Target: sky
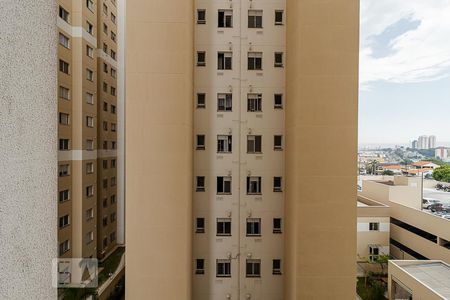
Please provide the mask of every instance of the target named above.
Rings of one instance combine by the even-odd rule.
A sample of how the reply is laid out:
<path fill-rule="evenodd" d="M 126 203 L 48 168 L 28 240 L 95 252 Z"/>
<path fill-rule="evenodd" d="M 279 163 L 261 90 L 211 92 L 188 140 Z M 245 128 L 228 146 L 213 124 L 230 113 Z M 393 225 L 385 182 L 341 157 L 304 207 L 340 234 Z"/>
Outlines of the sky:
<path fill-rule="evenodd" d="M 436 135 L 438 145 L 450 146 L 450 0 L 361 0 L 360 65 L 359 138 L 360 144 L 407 144 L 420 135 Z"/>

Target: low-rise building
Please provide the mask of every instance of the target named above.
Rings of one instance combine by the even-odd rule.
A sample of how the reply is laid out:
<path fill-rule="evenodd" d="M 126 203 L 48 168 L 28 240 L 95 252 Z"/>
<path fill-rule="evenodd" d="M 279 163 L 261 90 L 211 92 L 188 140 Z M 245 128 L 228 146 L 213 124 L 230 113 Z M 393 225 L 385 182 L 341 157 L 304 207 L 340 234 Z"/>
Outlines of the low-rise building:
<path fill-rule="evenodd" d="M 437 300 L 450 299 L 450 266 L 442 261 L 431 261 L 389 260 L 388 289 L 389 299 L 393 300 L 416 299 Z"/>

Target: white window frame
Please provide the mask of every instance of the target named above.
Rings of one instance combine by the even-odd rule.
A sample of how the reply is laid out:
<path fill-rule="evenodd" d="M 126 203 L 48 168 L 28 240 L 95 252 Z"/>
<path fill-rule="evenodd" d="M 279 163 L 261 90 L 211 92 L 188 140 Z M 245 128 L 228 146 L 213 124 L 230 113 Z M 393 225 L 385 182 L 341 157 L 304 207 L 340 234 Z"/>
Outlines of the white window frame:
<path fill-rule="evenodd" d="M 247 218 L 246 221 L 246 236 L 250 237 L 255 236 L 261 236 L 262 226 L 262 222 L 261 218 Z M 256 223 L 257 225 L 257 226 L 255 225 Z"/>
<path fill-rule="evenodd" d="M 195 232 L 198 233 L 205 233 L 206 222 L 205 218 L 199 217 L 197 217 L 195 221 Z M 199 226 L 199 221 L 202 220 L 203 220 L 203 226 Z"/>
<path fill-rule="evenodd" d="M 231 236 L 232 224 L 232 219 L 230 218 L 217 218 L 216 221 L 216 236 Z"/>
<path fill-rule="evenodd" d="M 257 10 L 251 9 L 253 10 L 248 10 L 248 28 L 254 29 L 259 29 L 263 28 L 263 10 Z"/>
<path fill-rule="evenodd" d="M 232 111 L 232 102 L 233 102 L 232 98 L 232 93 L 218 93 L 217 96 L 217 111 L 220 112 L 225 112 Z"/>
<path fill-rule="evenodd" d="M 94 117 L 90 116 L 86 116 L 86 126 L 90 128 L 94 128 Z"/>
<path fill-rule="evenodd" d="M 380 222 L 369 222 L 369 231 L 380 231 Z"/>
<path fill-rule="evenodd" d="M 262 112 L 262 94 L 258 93 L 249 93 L 251 94 L 247 94 L 247 111 L 250 112 Z"/>
<path fill-rule="evenodd" d="M 263 53 L 261 52 L 248 52 L 248 70 L 253 71 L 261 71 L 263 68 Z M 258 63 L 259 60 L 259 65 Z"/>
<path fill-rule="evenodd" d="M 281 192 L 283 191 L 282 184 L 282 177 L 280 176 L 275 176 L 273 179 L 273 191 L 276 192 Z M 276 181 L 278 177 L 279 179 L 279 186 L 276 185 Z"/>
<path fill-rule="evenodd" d="M 275 150 L 280 151 L 278 150 L 283 150 L 283 136 L 281 135 L 274 135 L 274 151 Z M 280 144 L 276 144 L 275 142 L 276 142 L 277 137 L 280 137 L 281 138 L 281 142 Z"/>
<path fill-rule="evenodd" d="M 64 125 L 69 125 L 70 123 L 70 115 L 67 113 L 59 112 L 59 124 Z"/>
<path fill-rule="evenodd" d="M 70 89 L 63 86 L 59 86 L 59 97 L 66 100 L 70 100 Z"/>
<path fill-rule="evenodd" d="M 246 259 L 246 277 L 249 278 L 260 278 L 261 276 L 261 260 L 259 259 Z"/>
<path fill-rule="evenodd" d="M 197 24 L 206 24 L 206 9 L 197 9 Z M 203 13 L 203 18 L 199 18 L 201 17 L 200 13 Z"/>
<path fill-rule="evenodd" d="M 274 108 L 277 109 L 283 109 L 283 94 L 274 94 Z M 281 99 L 281 103 L 277 103 L 277 98 L 280 98 Z"/>
<path fill-rule="evenodd" d="M 217 138 L 217 153 L 232 153 L 232 135 L 218 135 Z"/>
<path fill-rule="evenodd" d="M 206 66 L 206 51 L 197 51 L 197 66 L 202 66 L 200 67 Z"/>
<path fill-rule="evenodd" d="M 258 154 L 262 153 L 262 137 L 261 135 L 248 135 L 247 138 L 247 153 L 250 154 Z M 259 150 L 255 148 L 257 148 L 257 141 L 258 137 L 260 141 L 260 147 L 261 149 L 258 149 L 261 151 L 256 151 Z"/>
<path fill-rule="evenodd" d="M 275 25 L 283 25 L 284 23 L 284 10 L 275 10 L 274 17 L 274 21 Z M 281 21 L 277 21 L 277 14 L 280 14 L 281 12 Z"/>
<path fill-rule="evenodd" d="M 258 176 L 251 176 L 247 177 L 247 194 L 250 195 L 260 195 L 262 192 L 262 177 Z"/>
<path fill-rule="evenodd" d="M 61 33 L 59 33 L 59 44 L 68 49 L 70 49 L 70 38 L 65 35 Z"/>
<path fill-rule="evenodd" d="M 282 218 L 273 218 L 273 233 L 278 234 L 282 233 Z M 279 220 L 279 227 L 276 227 L 275 225 L 275 221 L 278 220 Z"/>
<path fill-rule="evenodd" d="M 94 172 L 94 164 L 93 162 L 89 162 L 87 163 L 86 164 L 86 174 L 93 174 Z"/>
<path fill-rule="evenodd" d="M 231 195 L 232 193 L 232 177 L 230 176 L 218 176 L 217 179 L 217 184 L 219 184 L 219 178 L 222 178 L 222 192 L 219 192 L 219 187 L 218 185 L 216 190 L 218 195 Z M 229 188 L 229 191 L 227 191 L 227 188 Z"/>
<path fill-rule="evenodd" d="M 232 28 L 233 26 L 233 10 L 231 9 L 219 9 L 218 12 L 218 22 L 217 24 L 218 28 Z"/>
<path fill-rule="evenodd" d="M 58 166 L 58 171 L 59 177 L 65 177 L 70 176 L 70 165 L 68 164 L 62 164 Z"/>
<path fill-rule="evenodd" d="M 196 176 L 196 191 L 199 192 L 204 192 L 206 189 L 206 177 L 204 176 Z M 201 183 L 203 184 L 200 184 Z"/>
<path fill-rule="evenodd" d="M 205 259 L 196 259 L 195 266 L 196 266 L 195 269 L 195 274 L 197 275 L 201 275 L 205 274 Z M 201 262 L 202 267 L 199 268 L 199 262 Z"/>
<path fill-rule="evenodd" d="M 281 268 L 282 270 L 282 263 L 281 259 L 273 259 L 272 262 L 272 274 L 275 275 L 282 275 Z M 276 262 L 280 263 L 279 264 L 279 265 L 277 268 L 275 265 Z"/>
<path fill-rule="evenodd" d="M 206 108 L 206 94 L 204 93 L 197 93 L 197 99 L 196 97 L 197 101 L 196 106 L 198 108 Z M 200 100 L 204 101 L 203 102 L 202 104 Z"/>
<path fill-rule="evenodd" d="M 217 55 L 217 69 L 222 71 L 225 70 L 232 70 L 233 66 L 233 52 L 229 51 L 219 51 Z"/>
<path fill-rule="evenodd" d="M 231 277 L 231 259 L 217 259 L 216 262 L 216 277 L 221 278 L 227 278 Z M 219 269 L 221 269 L 221 267 L 223 272 L 219 272 Z"/>

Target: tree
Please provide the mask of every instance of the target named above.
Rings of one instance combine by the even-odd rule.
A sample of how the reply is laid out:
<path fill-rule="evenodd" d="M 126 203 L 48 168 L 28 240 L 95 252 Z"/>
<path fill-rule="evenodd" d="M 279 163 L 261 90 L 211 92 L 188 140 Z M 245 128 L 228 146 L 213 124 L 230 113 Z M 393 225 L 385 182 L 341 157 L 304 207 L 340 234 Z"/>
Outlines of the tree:
<path fill-rule="evenodd" d="M 431 162 L 440 166 L 445 165 L 445 161 L 444 163 L 442 160 L 434 158 L 430 158 L 422 160 L 425 161 Z"/>
<path fill-rule="evenodd" d="M 377 257 L 375 262 L 379 264 L 381 268 L 383 274 L 386 272 L 384 272 L 386 265 L 387 267 L 388 262 L 390 258 L 390 255 L 388 255 L 382 254 Z"/>
<path fill-rule="evenodd" d="M 367 165 L 366 169 L 367 169 L 369 174 L 376 175 L 376 173 L 379 163 L 377 160 L 374 160 L 370 161 Z"/>
<path fill-rule="evenodd" d="M 446 182 L 450 182 L 450 166 L 448 165 L 444 165 L 438 168 L 433 171 L 433 178 L 438 181 Z"/>
<path fill-rule="evenodd" d="M 393 176 L 394 174 L 395 173 L 391 170 L 384 170 L 382 174 L 382 175 Z"/>

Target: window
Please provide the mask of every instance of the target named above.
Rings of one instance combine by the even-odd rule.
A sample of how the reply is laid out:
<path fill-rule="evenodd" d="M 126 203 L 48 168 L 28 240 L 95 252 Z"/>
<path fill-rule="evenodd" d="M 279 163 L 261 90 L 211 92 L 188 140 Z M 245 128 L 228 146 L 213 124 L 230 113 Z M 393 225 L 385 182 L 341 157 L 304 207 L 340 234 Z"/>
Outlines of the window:
<path fill-rule="evenodd" d="M 282 10 L 275 10 L 275 25 L 283 25 L 283 17 L 284 11 Z"/>
<path fill-rule="evenodd" d="M 106 131 L 108 130 L 108 122 L 107 121 L 103 121 L 102 124 L 103 130 Z"/>
<path fill-rule="evenodd" d="M 116 114 L 116 106 L 111 104 L 111 112 L 112 114 Z"/>
<path fill-rule="evenodd" d="M 261 236 L 261 219 L 259 218 L 249 218 L 247 219 L 246 228 L 246 232 L 247 236 Z"/>
<path fill-rule="evenodd" d="M 105 215 L 102 219 L 102 223 L 103 227 L 106 227 L 108 224 L 108 217 L 106 216 Z"/>
<path fill-rule="evenodd" d="M 70 198 L 70 193 L 68 189 L 60 191 L 59 192 L 59 202 L 63 202 L 69 200 Z"/>
<path fill-rule="evenodd" d="M 103 104 L 103 111 L 108 111 L 108 103 L 104 101 Z"/>
<path fill-rule="evenodd" d="M 197 66 L 206 66 L 206 52 L 204 51 L 198 51 L 197 54 Z"/>
<path fill-rule="evenodd" d="M 103 50 L 106 54 L 108 51 L 108 45 L 105 43 L 103 43 Z"/>
<path fill-rule="evenodd" d="M 94 118 L 90 116 L 86 116 L 86 126 L 92 128 L 94 127 Z"/>
<path fill-rule="evenodd" d="M 69 42 L 69 38 L 63 34 L 61 33 L 59 33 L 59 41 L 60 45 L 64 46 L 65 48 L 69 48 L 70 46 Z"/>
<path fill-rule="evenodd" d="M 277 67 L 283 67 L 283 53 L 281 52 L 275 52 L 274 55 L 274 66 Z"/>
<path fill-rule="evenodd" d="M 86 93 L 86 103 L 90 104 L 94 104 L 94 94 L 87 92 Z"/>
<path fill-rule="evenodd" d="M 282 219 L 280 218 L 274 218 L 273 221 L 273 233 L 280 234 L 278 233 L 282 233 Z"/>
<path fill-rule="evenodd" d="M 218 52 L 218 70 L 232 70 L 232 52 Z"/>
<path fill-rule="evenodd" d="M 281 260 L 279 259 L 273 259 L 272 263 L 273 269 L 272 274 L 275 275 L 279 275 L 283 274 L 281 272 Z"/>
<path fill-rule="evenodd" d="M 86 221 L 88 221 L 94 218 L 94 209 L 92 208 L 88 208 L 90 209 L 86 210 Z"/>
<path fill-rule="evenodd" d="M 111 186 L 115 186 L 117 181 L 116 178 L 117 177 L 111 177 Z"/>
<path fill-rule="evenodd" d="M 112 12 L 111 14 L 111 20 L 113 24 L 116 24 L 116 17 Z"/>
<path fill-rule="evenodd" d="M 110 241 L 113 242 L 116 240 L 116 232 L 112 232 L 110 235 Z"/>
<path fill-rule="evenodd" d="M 220 153 L 231 153 L 232 151 L 232 136 L 230 135 L 218 135 L 217 138 L 217 152 Z"/>
<path fill-rule="evenodd" d="M 378 258 L 380 253 L 379 252 L 379 247 L 375 245 L 371 245 L 373 246 L 369 246 L 369 261 L 372 262 L 376 262 Z"/>
<path fill-rule="evenodd" d="M 261 10 L 249 10 L 248 13 L 248 28 L 262 28 L 262 21 L 263 11 Z"/>
<path fill-rule="evenodd" d="M 92 70 L 88 69 L 86 69 L 86 79 L 90 81 L 93 81 L 94 77 L 93 74 L 94 76 L 94 72 Z"/>
<path fill-rule="evenodd" d="M 256 153 L 261 153 L 262 151 L 262 136 L 258 135 L 248 135 L 247 138 L 247 153 L 253 154 Z"/>
<path fill-rule="evenodd" d="M 284 149 L 282 147 L 282 136 L 280 135 L 275 135 L 274 138 L 274 150 L 280 150 Z"/>
<path fill-rule="evenodd" d="M 195 232 L 198 233 L 205 233 L 205 219 L 203 218 L 196 218 L 196 228 Z"/>
<path fill-rule="evenodd" d="M 283 107 L 283 95 L 281 94 L 274 94 L 274 108 L 277 109 L 282 109 Z"/>
<path fill-rule="evenodd" d="M 197 108 L 205 108 L 206 106 L 206 94 L 202 93 L 198 93 L 197 96 Z"/>
<path fill-rule="evenodd" d="M 104 2 L 103 4 L 103 8 L 102 6 L 103 12 L 106 16 L 108 13 L 108 8 L 106 4 Z"/>
<path fill-rule="evenodd" d="M 110 163 L 110 167 L 112 168 L 116 168 L 116 161 L 117 163 L 116 159 L 112 159 Z"/>
<path fill-rule="evenodd" d="M 108 148 L 108 143 L 105 139 L 105 141 L 103 141 L 103 147 L 101 147 L 105 150 L 109 149 Z"/>
<path fill-rule="evenodd" d="M 231 218 L 217 218 L 217 233 L 216 231 L 217 236 L 231 236 Z"/>
<path fill-rule="evenodd" d="M 104 73 L 108 73 L 108 65 L 105 63 L 103 63 L 103 71 Z"/>
<path fill-rule="evenodd" d="M 116 132 L 116 123 L 111 123 L 111 132 Z"/>
<path fill-rule="evenodd" d="M 94 56 L 94 49 L 88 45 L 86 45 L 86 55 L 91 58 L 95 57 Z"/>
<path fill-rule="evenodd" d="M 114 42 L 116 42 L 116 35 L 112 30 L 111 32 L 111 40 Z"/>
<path fill-rule="evenodd" d="M 87 28 L 86 29 L 89 34 L 93 35 L 94 33 L 94 27 L 91 23 L 87 22 L 86 23 Z"/>
<path fill-rule="evenodd" d="M 91 184 L 90 186 L 87 186 L 86 189 L 86 197 L 92 197 L 94 194 L 94 188 Z"/>
<path fill-rule="evenodd" d="M 110 199 L 110 203 L 112 204 L 115 204 L 116 202 L 116 195 L 111 195 Z"/>
<path fill-rule="evenodd" d="M 247 106 L 248 112 L 261 112 L 262 110 L 262 94 L 248 94 L 247 97 Z"/>
<path fill-rule="evenodd" d="M 218 259 L 216 262 L 216 277 L 231 277 L 231 259 Z"/>
<path fill-rule="evenodd" d="M 113 68 L 111 66 L 111 77 L 115 78 L 117 77 L 116 73 L 117 75 L 117 71 Z"/>
<path fill-rule="evenodd" d="M 108 27 L 104 22 L 103 24 L 103 31 L 106 35 L 108 32 Z"/>
<path fill-rule="evenodd" d="M 233 25 L 233 10 L 219 10 L 218 13 L 218 27 L 221 28 L 231 28 Z"/>
<path fill-rule="evenodd" d="M 69 164 L 62 164 L 64 165 L 59 165 L 58 171 L 59 175 L 59 177 L 65 177 L 70 175 L 70 168 Z"/>
<path fill-rule="evenodd" d="M 261 260 L 255 259 L 247 259 L 246 262 L 246 277 L 261 277 Z"/>
<path fill-rule="evenodd" d="M 86 0 L 86 5 L 89 10 L 93 11 L 94 9 L 94 4 L 93 0 Z"/>
<path fill-rule="evenodd" d="M 59 227 L 60 229 L 65 227 L 69 225 L 69 215 L 66 215 L 59 218 Z"/>
<path fill-rule="evenodd" d="M 220 111 L 232 111 L 232 94 L 230 93 L 221 93 L 217 95 L 218 102 L 218 106 L 217 110 Z"/>
<path fill-rule="evenodd" d="M 273 180 L 273 191 L 276 192 L 282 192 L 282 177 L 274 177 Z"/>
<path fill-rule="evenodd" d="M 103 208 L 106 208 L 108 205 L 108 199 L 105 197 L 103 200 L 102 204 Z"/>
<path fill-rule="evenodd" d="M 196 142 L 196 149 L 199 150 L 205 150 L 205 135 L 197 135 Z"/>
<path fill-rule="evenodd" d="M 206 10 L 204 9 L 198 9 L 197 12 L 197 24 L 206 24 Z"/>
<path fill-rule="evenodd" d="M 204 263 L 204 259 L 196 259 L 196 265 L 195 274 L 200 275 L 201 275 L 205 274 L 204 265 L 205 265 Z"/>
<path fill-rule="evenodd" d="M 231 190 L 232 180 L 231 176 L 223 177 L 219 177 L 221 176 L 217 177 L 217 194 L 231 194 Z"/>
<path fill-rule="evenodd" d="M 93 149 L 94 151 L 94 141 L 89 139 L 87 140 L 86 141 L 86 150 L 92 151 Z"/>
<path fill-rule="evenodd" d="M 86 244 L 87 244 L 91 243 L 94 239 L 94 233 L 95 232 L 91 231 L 87 233 L 86 236 Z"/>
<path fill-rule="evenodd" d="M 86 174 L 93 174 L 94 172 L 94 164 L 91 162 L 87 163 L 86 164 Z"/>
<path fill-rule="evenodd" d="M 369 230 L 372 231 L 379 231 L 380 229 L 380 223 L 378 222 L 370 222 L 369 225 Z"/>
<path fill-rule="evenodd" d="M 59 17 L 68 23 L 69 23 L 69 12 L 63 8 L 64 7 L 59 6 Z"/>
<path fill-rule="evenodd" d="M 261 177 L 247 177 L 247 194 L 261 194 Z"/>
<path fill-rule="evenodd" d="M 59 86 L 59 94 L 60 98 L 67 99 L 65 100 L 70 100 L 70 90 L 68 88 L 61 86 Z"/>
<path fill-rule="evenodd" d="M 105 190 L 108 186 L 108 179 L 103 179 L 102 182 L 102 186 Z"/>
<path fill-rule="evenodd" d="M 196 191 L 199 192 L 204 192 L 205 190 L 205 177 L 203 176 L 197 176 L 196 179 Z"/>
<path fill-rule="evenodd" d="M 103 161 L 102 159 L 102 165 L 103 169 L 108 169 L 108 162 L 105 158 Z"/>
<path fill-rule="evenodd" d="M 69 240 L 66 240 L 60 244 L 59 247 L 59 255 L 62 255 L 70 250 L 70 244 Z"/>
<path fill-rule="evenodd" d="M 69 150 L 69 139 L 59 139 L 59 150 Z"/>
<path fill-rule="evenodd" d="M 249 52 L 248 55 L 248 70 L 262 70 L 262 52 Z"/>
<path fill-rule="evenodd" d="M 60 59 L 59 62 L 59 70 L 64 73 L 67 74 L 69 74 L 69 63 L 66 62 Z"/>
<path fill-rule="evenodd" d="M 106 237 L 104 237 L 103 240 L 102 244 L 103 242 L 103 249 L 107 248 L 108 242 L 108 238 Z"/>
<path fill-rule="evenodd" d="M 110 89 L 110 93 L 112 96 L 116 96 L 116 88 L 111 86 Z"/>
<path fill-rule="evenodd" d="M 59 123 L 63 125 L 69 125 L 69 121 L 70 119 L 69 114 L 63 113 L 59 113 Z"/>
<path fill-rule="evenodd" d="M 105 82 L 102 83 L 102 88 L 103 92 L 108 92 L 108 84 Z"/>
<path fill-rule="evenodd" d="M 111 58 L 115 60 L 116 60 L 116 52 L 113 50 L 111 50 L 110 53 Z"/>

